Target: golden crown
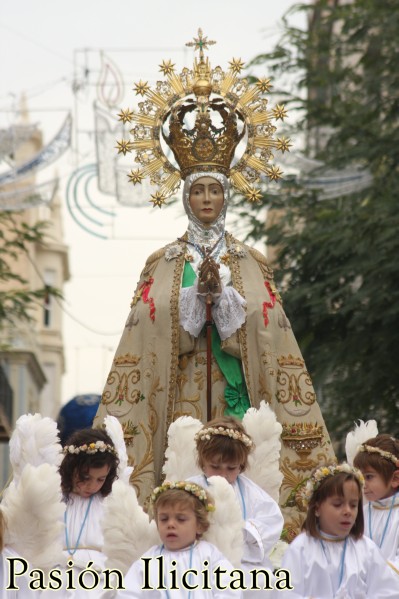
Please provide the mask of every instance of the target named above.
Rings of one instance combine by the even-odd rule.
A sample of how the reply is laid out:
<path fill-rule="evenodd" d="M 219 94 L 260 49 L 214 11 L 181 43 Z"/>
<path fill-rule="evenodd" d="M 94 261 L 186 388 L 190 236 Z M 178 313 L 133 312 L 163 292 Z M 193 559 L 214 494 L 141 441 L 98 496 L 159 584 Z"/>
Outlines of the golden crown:
<path fill-rule="evenodd" d="M 118 153 L 136 152 L 136 161 L 141 168 L 132 169 L 128 177 L 133 184 L 141 183 L 146 176 L 158 189 L 151 197 L 152 205 L 160 207 L 178 188 L 182 180 L 195 171 L 220 172 L 230 177 L 233 187 L 253 202 L 261 200 L 261 191 L 254 185 L 259 182 L 261 173 L 267 175 L 271 181 L 281 178 L 282 171 L 270 162 L 273 158 L 272 152 L 274 148 L 284 152 L 289 150 L 290 142 L 287 138 L 274 138 L 275 128 L 271 121 L 286 118 L 285 106 L 278 105 L 271 110 L 267 109 L 267 100 L 263 95 L 271 89 L 270 79 L 260 79 L 254 84 L 238 77 L 244 65 L 241 59 L 232 59 L 229 70 L 225 72 L 218 66 L 212 70 L 208 58 L 204 58 L 204 50 L 216 42 L 207 39 L 199 28 L 197 38 L 186 44 L 199 51 L 199 59 L 195 58 L 192 70 L 185 67 L 179 75 L 175 71 L 175 65 L 169 60 L 161 62 L 160 69 L 167 80 L 157 82 L 155 90 L 151 89 L 147 82 L 139 81 L 134 88 L 136 94 L 146 98 L 138 105 L 139 111 L 123 110 L 118 116 L 124 124 L 133 122 L 135 126 L 130 131 L 134 141 L 123 139 L 117 142 Z M 246 137 L 246 149 L 236 164 L 231 168 L 237 146 Z M 171 149 L 179 168 L 172 164 L 163 151 L 161 137 Z"/>
<path fill-rule="evenodd" d="M 289 438 L 296 437 L 300 438 L 305 437 L 321 437 L 323 434 L 323 427 L 316 423 L 298 422 L 296 423 L 282 423 L 282 438 Z"/>

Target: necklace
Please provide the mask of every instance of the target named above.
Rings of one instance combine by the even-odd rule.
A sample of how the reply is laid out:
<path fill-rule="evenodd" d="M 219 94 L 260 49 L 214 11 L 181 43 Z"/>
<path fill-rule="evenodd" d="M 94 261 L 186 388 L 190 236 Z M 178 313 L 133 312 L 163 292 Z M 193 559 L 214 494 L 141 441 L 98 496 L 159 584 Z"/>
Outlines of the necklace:
<path fill-rule="evenodd" d="M 195 544 L 195 542 L 194 542 L 190 545 L 189 562 L 189 567 L 187 571 L 191 573 L 192 566 L 193 552 L 193 548 Z M 165 591 L 165 592 L 167 599 L 170 599 L 169 591 L 166 587 Z M 160 554 L 162 555 L 164 549 L 164 545 L 162 543 L 160 550 Z M 187 599 L 190 599 L 191 591 L 191 589 L 190 589 L 187 596 Z M 167 587 L 163 579 L 163 586 Z"/>
<path fill-rule="evenodd" d="M 219 256 L 221 249 L 221 242 L 224 236 L 224 231 L 211 248 L 207 249 L 203 246 L 201 246 L 195 242 L 190 241 L 182 238 L 178 238 L 178 241 L 188 244 L 194 247 L 198 253 L 203 259 L 206 256 L 211 256 L 214 251 L 217 250 L 214 256 L 215 262 Z"/>
<path fill-rule="evenodd" d="M 89 500 L 84 517 L 83 522 L 80 528 L 77 540 L 74 548 L 72 549 L 70 548 L 68 535 L 67 516 L 67 511 L 68 509 L 67 506 L 64 515 L 65 533 L 66 549 L 68 553 L 72 556 L 75 554 L 79 546 L 80 539 L 87 520 L 91 505 L 93 498 L 93 494 Z"/>
<path fill-rule="evenodd" d="M 339 569 L 339 580 L 337 590 L 339 589 L 341 585 L 343 580 L 344 570 L 345 557 L 348 537 L 345 537 L 344 543 L 341 555 Z M 328 556 L 327 555 L 326 549 L 322 538 L 320 538 L 320 543 L 324 554 L 328 563 L 329 564 L 330 564 L 330 560 Z"/>
<path fill-rule="evenodd" d="M 395 500 L 396 494 L 395 492 L 392 498 L 391 503 L 386 521 L 380 542 L 378 546 L 381 548 L 385 538 L 388 528 L 389 523 L 391 516 Z M 368 505 L 368 517 L 369 533 L 370 539 L 374 540 L 373 539 L 372 535 L 371 514 L 371 501 Z"/>

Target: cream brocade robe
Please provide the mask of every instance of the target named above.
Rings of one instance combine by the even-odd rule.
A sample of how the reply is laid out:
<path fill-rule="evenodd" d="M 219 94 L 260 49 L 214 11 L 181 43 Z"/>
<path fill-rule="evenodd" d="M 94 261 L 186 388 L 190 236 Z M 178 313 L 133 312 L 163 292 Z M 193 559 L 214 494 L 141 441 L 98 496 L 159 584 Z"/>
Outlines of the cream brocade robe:
<path fill-rule="evenodd" d="M 143 270 L 131 305 L 131 309 L 108 377 L 94 425 L 99 427 L 107 413 L 116 416 L 122 424 L 131 462 L 134 467 L 131 479 L 142 504 L 160 481 L 168 428 L 171 422 L 180 416 L 187 414 L 206 422 L 206 339 L 204 335 L 194 338 L 179 325 L 179 296 L 185 259 L 191 249 L 186 243 L 176 241 L 154 253 L 149 257 Z M 226 233 L 227 254 L 220 259 L 230 266 L 232 285 L 246 301 L 246 322 L 238 331 L 222 343 L 223 350 L 241 360 L 251 405 L 258 407 L 262 399 L 270 403 L 283 427 L 281 461 L 281 468 L 284 475 L 280 505 L 284 504 L 292 489 L 318 464 L 335 457 L 305 364 L 273 281 L 273 274 L 264 256 L 256 250 L 238 241 Z M 225 380 L 216 362 L 212 358 L 212 417 L 223 414 L 225 407 L 224 394 Z M 297 530 L 302 519 L 295 507 L 284 509 L 288 530 Z"/>

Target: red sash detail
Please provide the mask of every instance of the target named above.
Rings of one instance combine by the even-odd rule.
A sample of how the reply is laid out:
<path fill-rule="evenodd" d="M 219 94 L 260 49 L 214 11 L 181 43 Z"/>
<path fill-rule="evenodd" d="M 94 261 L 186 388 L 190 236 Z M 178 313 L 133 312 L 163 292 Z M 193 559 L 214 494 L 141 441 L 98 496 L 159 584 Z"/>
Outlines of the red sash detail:
<path fill-rule="evenodd" d="M 150 319 L 155 322 L 155 306 L 154 301 L 152 297 L 149 297 L 149 293 L 152 285 L 154 281 L 155 280 L 151 277 L 148 281 L 144 281 L 140 287 L 139 289 L 141 293 L 141 297 L 144 303 L 149 303 L 150 307 Z"/>
<path fill-rule="evenodd" d="M 268 292 L 270 297 L 270 301 L 268 302 L 263 302 L 263 315 L 265 327 L 267 326 L 269 322 L 268 309 L 272 309 L 274 306 L 276 302 L 276 296 L 274 292 L 272 290 L 269 281 L 264 281 L 265 286 Z"/>

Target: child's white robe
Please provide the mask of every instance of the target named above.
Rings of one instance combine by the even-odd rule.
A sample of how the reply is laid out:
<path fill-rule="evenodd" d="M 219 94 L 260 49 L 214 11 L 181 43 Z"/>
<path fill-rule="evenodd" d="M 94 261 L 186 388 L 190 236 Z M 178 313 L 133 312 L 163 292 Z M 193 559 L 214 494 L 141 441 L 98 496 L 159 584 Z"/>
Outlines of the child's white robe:
<path fill-rule="evenodd" d="M 118 599 L 187 599 L 189 595 L 196 599 L 242 599 L 242 591 L 229 589 L 230 573 L 235 569 L 232 565 L 215 546 L 202 540 L 195 543 L 191 552 L 189 547 L 179 551 L 169 551 L 159 545 L 154 546 L 138 560 L 132 564 L 125 577 L 125 584 L 126 590 L 120 590 L 117 595 Z M 177 580 L 180 581 L 183 573 L 193 568 L 198 572 L 198 576 L 193 576 L 190 583 L 190 577 L 187 578 L 189 584 L 199 583 L 199 588 L 191 591 L 179 584 L 180 589 L 156 590 L 163 582 L 159 579 L 158 562 L 155 558 L 163 556 L 164 570 L 164 585 L 169 588 L 171 579 L 168 573 L 172 570 L 177 570 Z M 227 572 L 219 578 L 226 589 L 218 590 L 214 584 L 213 577 L 213 571 L 218 567 Z M 205 569 L 209 571 L 209 579 L 212 590 L 203 589 L 202 577 L 201 572 Z M 143 558 L 153 558 L 147 569 L 148 576 L 146 582 Z M 149 586 L 154 587 L 153 590 L 142 590 L 144 581 Z M 174 566 L 171 561 L 176 562 Z"/>
<path fill-rule="evenodd" d="M 232 485 L 241 508 L 245 520 L 244 529 L 244 542 L 242 566 L 246 571 L 256 568 L 266 568 L 273 570 L 272 563 L 268 556 L 274 546 L 280 538 L 283 526 L 283 517 L 278 505 L 264 490 L 244 475 L 240 474 L 238 478 L 240 483 L 236 482 Z M 206 476 L 202 474 L 188 479 L 205 488 L 207 487 Z"/>
<path fill-rule="evenodd" d="M 399 494 L 397 494 L 394 500 L 390 516 L 389 513 L 392 502 L 392 496 L 381 500 L 364 504 L 364 513 L 365 535 L 372 539 L 380 548 L 383 555 L 399 572 Z M 389 518 L 388 526 L 386 527 L 388 516 Z"/>
<path fill-rule="evenodd" d="M 344 546 L 344 541 L 334 539 L 321 541 L 310 536 L 306 533 L 302 533 L 295 538 L 283 556 L 282 567 L 290 571 L 292 584 L 295 588 L 291 591 L 276 591 L 276 598 L 287 599 L 358 599 L 399 599 L 399 575 L 387 564 L 375 543 L 365 536 L 357 541 L 348 536 L 345 555 L 342 581 L 339 586 L 340 570 Z"/>

